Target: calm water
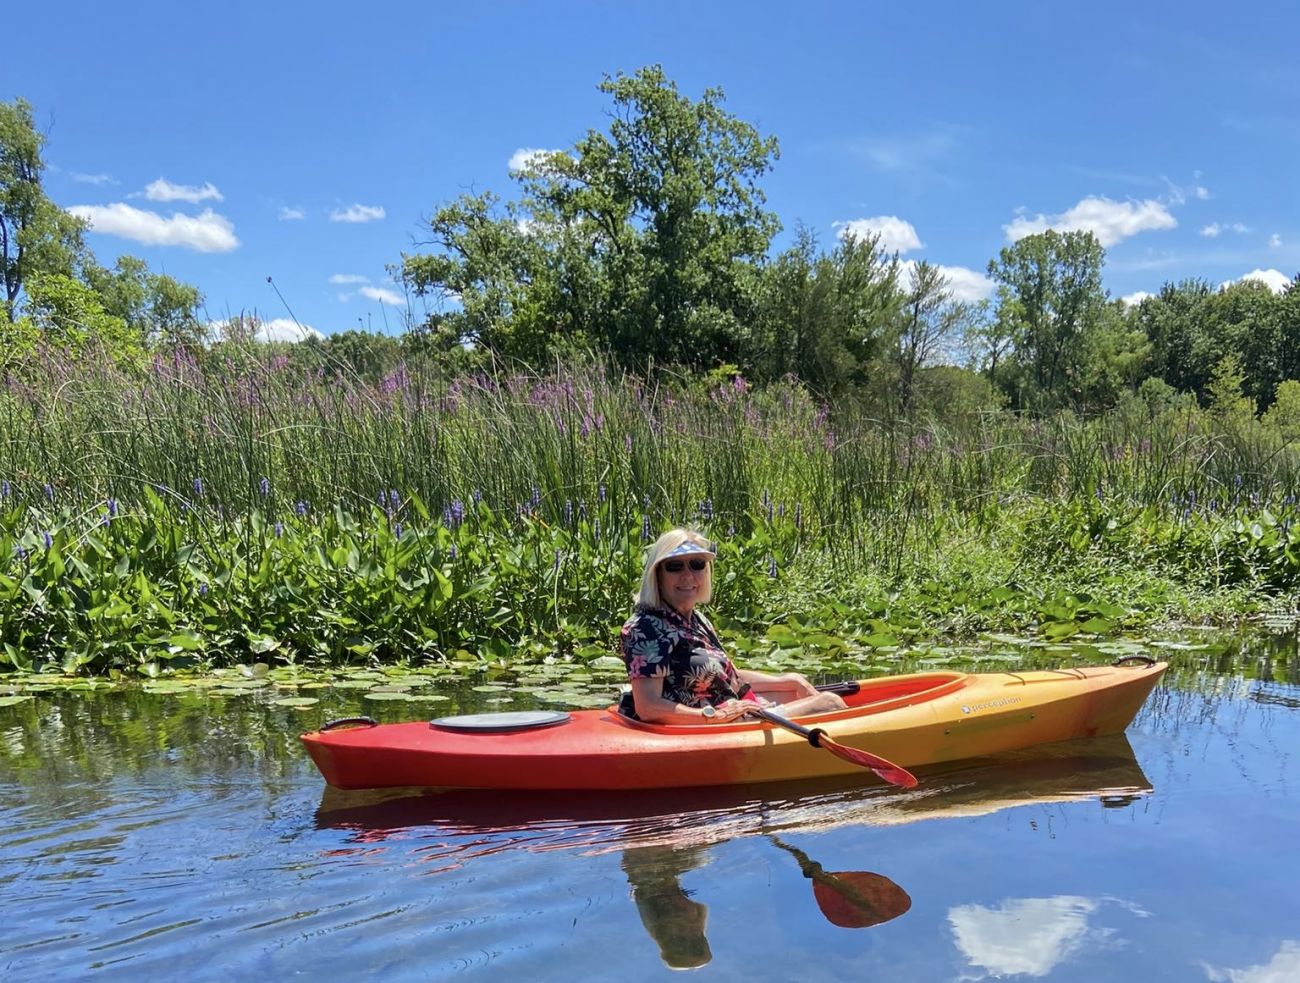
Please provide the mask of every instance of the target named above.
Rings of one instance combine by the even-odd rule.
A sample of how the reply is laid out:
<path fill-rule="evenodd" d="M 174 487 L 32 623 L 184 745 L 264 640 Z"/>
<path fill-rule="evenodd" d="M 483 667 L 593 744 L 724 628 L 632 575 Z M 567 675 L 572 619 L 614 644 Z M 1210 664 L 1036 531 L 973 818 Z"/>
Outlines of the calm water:
<path fill-rule="evenodd" d="M 1133 979 L 1256 983 L 1300 979 L 1300 856 L 1294 848 L 1300 825 L 1300 693 L 1291 643 L 1289 670 L 1265 672 L 1266 682 L 1187 663 L 1156 692 L 1126 736 L 926 772 L 917 791 L 819 785 L 690 795 L 584 796 L 341 793 L 326 788 L 296 744 L 297 732 L 359 705 L 341 691 L 309 714 L 272 706 L 258 695 L 235 699 L 131 693 L 49 693 L 0 711 L 0 967 L 7 979 L 662 979 L 685 967 L 710 980 L 828 980 Z M 437 715 L 394 709 L 388 717 Z"/>

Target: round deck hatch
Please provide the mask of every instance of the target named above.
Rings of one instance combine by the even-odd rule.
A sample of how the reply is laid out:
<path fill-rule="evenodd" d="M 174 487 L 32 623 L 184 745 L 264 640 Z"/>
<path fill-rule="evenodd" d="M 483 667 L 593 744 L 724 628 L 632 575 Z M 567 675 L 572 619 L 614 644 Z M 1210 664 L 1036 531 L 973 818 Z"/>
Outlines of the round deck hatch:
<path fill-rule="evenodd" d="M 437 718 L 430 721 L 431 726 L 449 730 L 464 731 L 493 732 L 512 731 L 551 726 L 566 722 L 571 719 L 571 714 L 561 711 L 514 711 L 481 713 Z"/>

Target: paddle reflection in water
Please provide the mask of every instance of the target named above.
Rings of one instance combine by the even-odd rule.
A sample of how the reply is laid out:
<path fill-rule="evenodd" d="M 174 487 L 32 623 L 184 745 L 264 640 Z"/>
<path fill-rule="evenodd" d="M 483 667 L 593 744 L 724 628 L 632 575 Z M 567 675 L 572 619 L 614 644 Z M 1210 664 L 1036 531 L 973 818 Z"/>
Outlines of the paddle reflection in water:
<path fill-rule="evenodd" d="M 413 857 L 438 869 L 461 867 L 477 857 L 509 850 L 576 850 L 588 855 L 622 851 L 622 866 L 642 923 L 658 945 L 664 963 L 679 968 L 703 965 L 710 960 L 706 906 L 681 885 L 682 876 L 707 864 L 710 846 L 749 836 L 766 836 L 775 846 L 793 856 L 813 886 L 813 896 L 824 917 L 839 927 L 858 928 L 881 924 L 905 913 L 912 906 L 909 893 L 882 873 L 871 871 L 826 872 L 793 837 L 853 826 L 865 829 L 936 819 L 979 816 L 1026 804 L 1097 799 L 1103 807 L 1123 806 L 1152 791 L 1126 737 L 1118 736 L 1042 747 L 927 771 L 922 789 L 904 792 L 886 787 L 811 782 L 735 788 L 613 793 L 534 793 L 428 789 L 344 791 L 326 787 L 315 819 L 318 827 L 348 830 L 360 850 L 414 842 Z"/>

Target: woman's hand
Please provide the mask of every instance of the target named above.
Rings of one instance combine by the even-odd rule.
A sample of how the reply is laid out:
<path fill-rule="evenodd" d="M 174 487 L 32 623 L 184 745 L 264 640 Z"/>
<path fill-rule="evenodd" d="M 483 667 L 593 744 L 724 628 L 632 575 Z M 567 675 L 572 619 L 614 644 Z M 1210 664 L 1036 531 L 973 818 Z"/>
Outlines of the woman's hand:
<path fill-rule="evenodd" d="M 715 713 L 712 718 L 705 718 L 712 723 L 730 723 L 749 715 L 755 707 L 754 701 L 733 699 L 714 706 Z"/>

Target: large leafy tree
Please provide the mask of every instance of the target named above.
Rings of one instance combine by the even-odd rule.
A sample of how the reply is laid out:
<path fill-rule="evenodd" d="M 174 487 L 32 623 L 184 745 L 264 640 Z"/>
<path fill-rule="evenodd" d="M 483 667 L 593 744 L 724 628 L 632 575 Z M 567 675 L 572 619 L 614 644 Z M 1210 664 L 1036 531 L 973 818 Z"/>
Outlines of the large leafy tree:
<path fill-rule="evenodd" d="M 1050 409 L 1077 404 L 1082 396 L 1081 375 L 1089 334 L 1102 323 L 1107 303 L 1101 280 L 1105 252 L 1091 232 L 1056 232 L 1051 230 L 1022 238 L 989 263 L 988 274 L 998 285 L 996 315 L 998 336 L 1011 340 L 1011 350 L 1004 358 L 997 381 L 1020 408 Z"/>
<path fill-rule="evenodd" d="M 903 299 L 898 284 L 898 263 L 880 247 L 879 236 L 844 237 L 830 253 L 820 252 L 815 235 L 803 226 L 797 230 L 794 244 L 762 269 L 753 316 L 753 329 L 745 362 L 758 380 L 767 381 L 793 374 L 817 391 L 830 396 L 861 385 L 874 373 L 889 344 L 895 318 Z"/>
<path fill-rule="evenodd" d="M 0 270 L 4 285 L 4 317 L 10 324 L 17 319 L 19 302 L 25 286 L 34 273 L 70 276 L 75 274 L 86 254 L 83 239 L 84 223 L 59 208 L 45 195 L 42 179 L 45 166 L 42 155 L 45 138 L 35 127 L 31 105 L 22 98 L 9 103 L 0 102 Z"/>
<path fill-rule="evenodd" d="M 402 277 L 418 293 L 457 297 L 461 310 L 441 319 L 442 329 L 506 355 L 530 358 L 568 344 L 606 346 L 630 364 L 654 360 L 694 365 L 736 360 L 743 349 L 753 290 L 753 271 L 779 227 L 757 183 L 779 153 L 776 142 L 725 111 L 721 89 L 707 89 L 698 101 L 685 97 L 657 65 L 605 78 L 600 87 L 614 102 L 608 131 L 591 131 L 569 150 L 536 155 L 514 175 L 520 186 L 520 199 L 507 203 L 491 193 L 465 196 L 437 211 L 429 222 L 433 252 L 403 257 Z"/>

